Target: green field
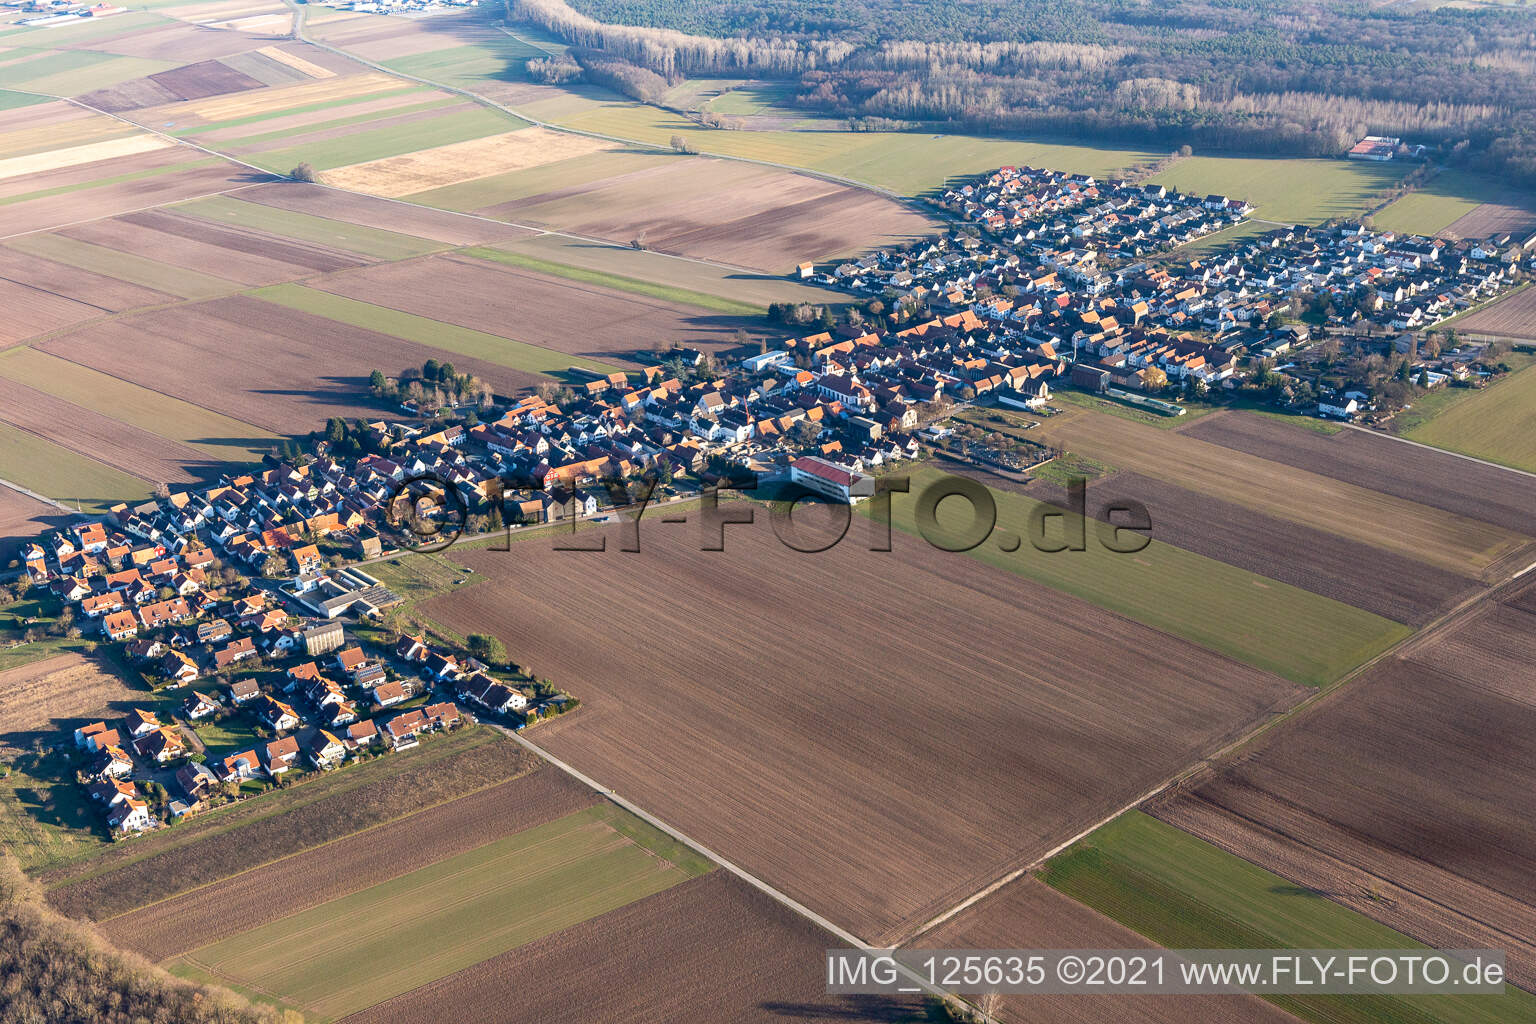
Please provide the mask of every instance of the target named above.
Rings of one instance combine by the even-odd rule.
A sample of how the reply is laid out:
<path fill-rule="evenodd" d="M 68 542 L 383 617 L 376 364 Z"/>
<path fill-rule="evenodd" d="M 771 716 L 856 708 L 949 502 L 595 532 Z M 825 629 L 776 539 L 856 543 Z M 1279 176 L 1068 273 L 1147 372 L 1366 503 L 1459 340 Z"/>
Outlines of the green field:
<path fill-rule="evenodd" d="M 215 147 L 243 156 L 258 154 L 263 144 L 288 139 L 298 134 L 319 134 L 355 124 L 365 124 L 381 118 L 402 116 L 426 110 L 457 106 L 463 102 L 457 97 L 421 88 L 421 95 L 433 97 L 418 103 L 390 107 L 385 110 L 339 117 L 334 120 L 307 125 L 298 130 L 293 128 L 262 132 L 258 121 L 253 132 L 220 140 Z M 360 97 L 369 100 L 397 94 L 391 91 Z M 281 112 L 286 115 L 299 108 L 292 108 Z M 329 104 L 321 104 L 322 109 Z M 359 97 L 350 97 L 356 101 Z"/>
<path fill-rule="evenodd" d="M 5 777 L 0 779 L 0 849 L 15 857 L 24 870 L 46 867 L 89 855 L 107 843 L 98 805 L 93 807 L 85 789 L 76 782 L 66 758 L 56 754 L 42 756 L 27 754 L 15 759 Z"/>
<path fill-rule="evenodd" d="M 1051 886 L 1168 948 L 1422 949 L 1423 945 L 1358 913 L 1136 810 L 1105 826 L 1048 863 L 1041 877 Z M 1536 1020 L 1536 998 L 1511 987 L 1502 997 L 1273 997 L 1274 1003 L 1306 1020 L 1329 1024 L 1397 1022 L 1404 1024 L 1485 1024 Z"/>
<path fill-rule="evenodd" d="M 52 260 L 187 299 L 202 299 L 239 291 L 242 285 L 221 278 L 158 262 L 146 257 L 53 234 L 30 234 L 9 239 L 4 244 L 9 248 L 38 257 Z"/>
<path fill-rule="evenodd" d="M 622 820 L 614 807 L 602 806 L 581 811 L 191 952 L 179 960 L 190 967 L 265 992 L 327 1020 L 346 1015 L 675 885 L 709 868 L 635 819 Z"/>
<path fill-rule="evenodd" d="M 404 74 L 472 91 L 479 85 L 491 81 L 526 81 L 524 67 L 529 59 L 547 57 L 548 53 L 507 35 L 494 41 L 459 46 L 381 61 L 386 67 Z"/>
<path fill-rule="evenodd" d="M 138 501 L 150 497 L 152 487 L 150 483 L 74 452 L 6 423 L 0 423 L 0 476 L 27 488 L 88 512 L 101 512 L 120 501 Z"/>
<path fill-rule="evenodd" d="M 85 50 L 67 50 L 8 66 L 0 66 L 0 87 L 53 95 L 72 96 L 100 89 L 169 69 L 176 66 L 170 62 L 115 55 Z"/>
<path fill-rule="evenodd" d="M 390 157 L 514 130 L 527 123 L 482 106 L 425 121 L 408 122 L 326 140 L 319 140 L 289 148 L 252 154 L 248 162 L 284 174 L 301 162 L 308 162 L 318 171 Z"/>
<path fill-rule="evenodd" d="M 615 372 L 618 368 L 592 359 L 569 355 L 478 331 L 293 284 L 282 284 L 256 290 L 252 294 L 264 300 L 319 316 L 527 372 L 554 374 L 576 365 L 605 372 Z"/>
<path fill-rule="evenodd" d="M 1408 627 L 1320 595 L 1154 540 L 1137 554 L 1115 554 L 1097 541 L 1094 524 L 1089 522 L 1086 551 L 1038 552 L 1026 539 L 1015 552 L 1004 552 L 993 539 L 969 551 L 970 556 L 1246 663 L 1309 686 L 1325 685 L 1411 633 Z M 1027 538 L 1030 512 L 1041 503 L 1015 492 L 992 490 L 998 513 L 995 536 Z M 895 497 L 891 503 L 895 527 L 916 535 L 914 495 L 942 474 L 926 466 L 911 473 L 911 495 Z M 963 529 L 969 521 L 962 499 L 950 499 L 939 508 L 940 528 Z M 1060 538 L 1061 519 L 1055 519 L 1050 538 Z"/>
<path fill-rule="evenodd" d="M 252 228 L 287 238 L 310 242 L 390 261 L 405 259 L 451 248 L 445 243 L 387 230 L 244 201 L 224 196 L 193 200 L 171 208 L 177 212 L 209 220 Z"/>
<path fill-rule="evenodd" d="M 619 149 L 585 154 L 534 167 L 473 179 L 407 196 L 411 201 L 458 211 L 473 211 L 503 203 L 581 185 L 683 159 L 679 155 L 650 150 Z"/>
<path fill-rule="evenodd" d="M 217 461 L 259 461 L 277 438 L 271 432 L 67 360 L 23 346 L 0 352 L 0 375 L 145 430 L 189 444 Z"/>
<path fill-rule="evenodd" d="M 38 103 L 47 102 L 47 97 L 20 92 L 0 90 L 0 110 L 8 110 L 33 105 Z"/>
<path fill-rule="evenodd" d="M 501 249 L 477 247 L 465 250 L 465 254 L 481 259 L 524 268 L 559 277 L 667 301 L 684 304 L 727 314 L 748 316 L 765 314 L 765 307 L 738 302 L 718 296 L 646 280 L 577 267 Z"/>
<path fill-rule="evenodd" d="M 361 94 L 271 110 L 254 114 L 182 128 L 174 128 L 170 132 L 178 137 L 186 137 L 223 129 L 258 123 L 274 119 L 326 109 L 340 109 L 353 104 L 366 103 L 410 94 L 433 95 L 434 91 L 424 86 L 404 84 L 399 88 Z"/>
<path fill-rule="evenodd" d="M 1381 193 L 1397 181 L 1410 169 L 1408 165 L 1332 159 L 1197 156 L 1180 160 L 1151 180 L 1185 192 L 1202 196 L 1213 193 L 1244 199 L 1257 207 L 1253 217 L 1268 221 L 1315 224 L 1330 218 L 1358 216 L 1370 208 Z"/>
<path fill-rule="evenodd" d="M 1430 235 L 1443 230 L 1456 220 L 1473 211 L 1484 202 L 1510 202 L 1518 198 L 1508 186 L 1485 176 L 1453 169 L 1446 169 L 1439 172 L 1426 184 L 1390 204 L 1373 216 L 1373 225 L 1379 229 Z"/>
<path fill-rule="evenodd" d="M 1536 366 L 1529 365 L 1477 392 L 1446 388 L 1416 404 L 1429 405 L 1435 398 L 1442 400 L 1428 408 L 1414 410 L 1420 413 L 1417 424 L 1408 427 L 1403 435 L 1409 439 L 1530 472 L 1536 472 Z"/>

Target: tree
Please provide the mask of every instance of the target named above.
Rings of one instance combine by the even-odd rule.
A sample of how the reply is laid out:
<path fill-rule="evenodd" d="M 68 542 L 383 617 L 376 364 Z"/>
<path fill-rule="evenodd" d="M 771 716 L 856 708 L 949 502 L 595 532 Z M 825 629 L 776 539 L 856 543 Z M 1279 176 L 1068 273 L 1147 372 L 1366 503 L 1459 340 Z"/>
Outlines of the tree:
<path fill-rule="evenodd" d="M 312 183 L 317 180 L 317 175 L 312 165 L 307 162 L 301 162 L 292 169 L 289 173 L 289 177 L 294 180 Z"/>
<path fill-rule="evenodd" d="M 505 649 L 499 640 L 489 635 L 476 633 L 466 637 L 466 648 L 471 656 L 486 663 L 499 663 L 505 659 Z"/>
<path fill-rule="evenodd" d="M 436 358 L 426 360 L 423 365 L 422 374 L 423 378 L 428 381 L 439 381 L 441 373 L 441 366 Z"/>
<path fill-rule="evenodd" d="M 378 369 L 374 369 L 371 373 L 369 379 L 369 386 L 375 392 L 381 392 L 386 386 L 387 380 L 382 371 Z"/>
<path fill-rule="evenodd" d="M 669 141 L 670 146 L 675 152 L 685 155 L 696 155 L 699 151 L 681 135 L 674 134 Z"/>
<path fill-rule="evenodd" d="M 1422 389 L 1428 389 L 1430 385 L 1430 380 L 1428 370 L 1424 369 L 1420 373 L 1416 382 L 1418 387 Z"/>

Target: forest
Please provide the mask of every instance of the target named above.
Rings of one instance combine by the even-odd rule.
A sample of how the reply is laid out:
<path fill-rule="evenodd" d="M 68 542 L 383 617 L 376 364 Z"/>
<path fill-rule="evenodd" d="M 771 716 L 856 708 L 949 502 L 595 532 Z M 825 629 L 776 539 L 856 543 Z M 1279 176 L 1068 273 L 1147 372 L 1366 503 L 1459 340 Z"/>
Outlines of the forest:
<path fill-rule="evenodd" d="M 577 47 L 577 59 L 605 83 L 646 81 L 645 93 L 689 77 L 749 77 L 794 80 L 796 105 L 860 123 L 994 133 L 1043 133 L 1147 145 L 1299 155 L 1337 155 L 1365 134 L 1387 134 L 1440 150 L 1458 162 L 1536 184 L 1536 15 L 1523 4 L 1462 7 L 1343 0 L 725 0 L 509 0 L 513 15 L 561 34 Z"/>

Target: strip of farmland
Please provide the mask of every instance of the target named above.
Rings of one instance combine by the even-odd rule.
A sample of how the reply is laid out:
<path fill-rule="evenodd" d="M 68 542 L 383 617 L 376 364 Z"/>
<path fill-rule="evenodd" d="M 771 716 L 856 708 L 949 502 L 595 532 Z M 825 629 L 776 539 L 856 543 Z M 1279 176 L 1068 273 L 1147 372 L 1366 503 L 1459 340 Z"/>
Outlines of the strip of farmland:
<path fill-rule="evenodd" d="M 262 990 L 328 1019 L 354 1012 L 687 880 L 692 873 L 649 850 L 606 822 L 615 809 L 600 805 L 536 825 L 351 894 L 304 910 L 185 954 L 179 961 L 197 970 Z M 401 948 L 413 951 L 408 959 L 397 956 Z"/>
<path fill-rule="evenodd" d="M 1335 902 L 1321 892 L 1299 886 L 1141 812 L 1129 812 L 1049 862 L 1042 877 L 1050 885 L 1161 944 L 1171 948 L 1420 949 L 1423 945 Z M 1294 1015 L 1319 1024 L 1367 1024 L 1385 1019 L 1441 1022 L 1445 1024 L 1504 1024 L 1536 1014 L 1536 998 L 1511 987 L 1501 996 L 1322 996 L 1274 996 L 1271 1001 Z"/>
<path fill-rule="evenodd" d="M 553 768 L 544 767 L 509 781 L 320 846 L 223 879 L 181 895 L 111 919 L 101 927 L 114 943 L 160 961 L 232 936 L 457 855 L 592 805 L 597 796 Z"/>
<path fill-rule="evenodd" d="M 1512 978 L 1529 988 L 1536 978 L 1536 790 L 1530 785 L 1529 766 L 1536 761 L 1536 689 L 1528 666 L 1536 656 L 1536 615 L 1521 605 L 1534 600 L 1529 590 L 1521 600 L 1484 606 L 1451 634 L 1416 643 L 1408 655 L 1386 661 L 1341 693 L 1264 738 L 1237 762 L 1157 804 L 1155 814 L 1434 946 L 1464 948 L 1491 946 L 1508 950 Z"/>
<path fill-rule="evenodd" d="M 821 555 L 801 555 L 780 546 L 761 518 L 754 527 L 731 527 L 726 552 L 701 552 L 696 527 L 650 526 L 639 554 L 575 555 L 529 540 L 510 555 L 485 550 L 454 555 L 490 580 L 420 604 L 423 613 L 458 631 L 495 632 L 524 663 L 584 699 L 581 713 L 540 728 L 540 744 L 865 938 L 889 937 L 950 905 L 1020 860 L 1026 862 L 1301 695 L 1293 685 L 1025 580 L 899 537 L 896 553 L 874 554 L 853 538 Z"/>
<path fill-rule="evenodd" d="M 1332 436 L 1294 427 L 1273 418 L 1236 413 L 1203 418 L 1183 430 L 1183 434 L 1262 458 L 1529 535 L 1536 531 L 1536 479 L 1355 430 L 1342 430 Z M 1514 378 L 1499 385 L 1516 384 Z"/>
<path fill-rule="evenodd" d="M 1183 432 L 1155 428 L 1117 417 L 1074 410 L 1045 420 L 1038 432 L 1041 440 L 1205 494 L 1422 561 L 1456 573 L 1480 572 L 1529 543 L 1529 537 L 1489 524 L 1206 442 Z"/>
<path fill-rule="evenodd" d="M 1431 567 L 1398 554 L 1377 549 L 1305 525 L 1284 520 L 1135 473 L 1117 473 L 1089 485 L 1088 514 L 1102 518 L 1110 500 L 1139 500 L 1148 510 L 1153 524 L 1151 535 L 1158 540 L 1412 626 L 1422 626 L 1470 594 L 1480 585 L 1472 578 Z M 1031 496 L 1066 508 L 1064 489 L 1039 480 L 1024 491 Z M 978 474 L 965 469 L 995 488 L 1018 488 L 1017 484 L 992 474 Z"/>
<path fill-rule="evenodd" d="M 730 1021 L 736 1024 L 778 1024 L 788 1019 L 841 1021 L 853 1024 L 931 1020 L 918 1000 L 902 997 L 839 997 L 826 995 L 821 963 L 830 937 L 724 871 L 715 871 L 493 958 L 346 1018 L 345 1024 L 377 1024 L 430 1019 L 441 1007 L 452 1006 L 456 1024 L 502 1024 L 506 1019 L 507 993 L 515 990 L 519 1017 L 551 1024 L 588 1024 L 595 1021 Z"/>
<path fill-rule="evenodd" d="M 1027 539 L 1037 500 L 1008 490 L 994 493 L 998 527 L 993 539 L 972 548 L 967 557 L 1079 598 L 1168 634 L 1310 686 L 1327 684 L 1408 635 L 1411 630 L 1389 619 L 1164 542 L 1154 534 L 1147 546 L 1133 554 L 1118 553 L 1091 536 L 1082 551 L 1040 551 Z M 891 504 L 893 525 L 916 538 L 915 501 L 894 500 Z M 926 466 L 909 476 L 913 494 L 935 483 L 942 474 Z M 940 529 L 951 530 L 965 518 L 947 511 L 939 521 Z M 1063 542 L 1064 521 L 1056 523 L 1047 542 Z M 1021 541 L 1013 551 L 1001 545 L 1008 537 Z"/>

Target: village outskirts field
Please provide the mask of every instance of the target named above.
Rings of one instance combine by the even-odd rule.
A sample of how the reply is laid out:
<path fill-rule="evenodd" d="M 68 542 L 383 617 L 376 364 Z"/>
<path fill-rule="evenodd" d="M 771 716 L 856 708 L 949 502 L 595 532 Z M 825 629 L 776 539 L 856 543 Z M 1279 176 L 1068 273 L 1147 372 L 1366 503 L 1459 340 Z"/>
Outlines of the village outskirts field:
<path fill-rule="evenodd" d="M 909 498 L 958 468 L 932 455 L 902 470 L 911 491 L 854 513 L 847 538 L 823 554 L 786 549 L 766 503 L 744 493 L 721 501 L 758 516 L 701 552 L 696 505 L 640 516 L 641 552 L 622 551 L 617 523 L 602 554 L 558 550 L 551 532 L 390 560 L 372 571 L 405 598 L 404 620 L 446 641 L 484 632 L 582 706 L 514 737 L 488 722 L 237 802 L 126 842 L 112 842 L 61 746 L 79 724 L 140 708 L 174 719 L 191 687 L 154 688 L 106 644 L 27 631 L 58 611 L 41 598 L 0 606 L 0 846 L 43 886 L 52 905 L 183 979 L 216 984 L 309 1021 L 503 1020 L 510 1004 L 544 1019 L 925 1020 L 931 1006 L 837 1001 L 823 992 L 821 953 L 851 937 L 880 946 L 1507 947 L 1516 985 L 1497 1002 L 1472 998 L 1223 1000 L 1221 1020 L 1536 1021 L 1532 835 L 1517 825 L 1508 866 L 1464 849 L 1450 832 L 1497 846 L 1509 815 L 1536 820 L 1519 756 L 1536 733 L 1527 651 L 1536 524 L 1508 511 L 1536 504 L 1536 364 L 1516 350 L 1517 370 L 1487 388 L 1434 395 L 1390 437 L 1235 408 L 1198 409 L 1174 424 L 1124 403 L 1063 393 L 1048 411 L 968 410 L 975 429 L 1060 449 L 1059 461 L 1026 481 L 987 476 L 998 532 L 966 552 L 938 550 Z M 678 343 L 718 356 L 787 333 L 765 317 L 771 303 L 848 304 L 848 296 L 793 278 L 792 270 L 943 231 L 945 220 L 922 200 L 950 182 L 1018 163 L 1112 176 L 1168 154 L 1068 140 L 845 131 L 795 111 L 775 84 L 685 83 L 663 109 L 593 88 L 535 84 L 523 65 L 565 45 L 544 32 L 471 13 L 410 20 L 269 0 L 153 1 L 90 23 L 31 29 L 0 15 L 0 544 L 0 571 L 24 538 L 123 503 L 208 484 L 327 424 L 397 415 L 369 392 L 369 377 L 447 361 L 506 396 L 642 366 L 641 352 Z M 1252 202 L 1255 222 L 1198 242 L 1188 256 L 1254 228 L 1373 215 L 1380 226 L 1430 233 L 1521 222 L 1528 213 L 1487 179 L 1451 172 L 1388 204 L 1396 164 L 1198 154 L 1169 161 L 1149 181 Z M 1077 468 L 1089 475 L 1085 551 L 1009 550 Z M 1101 503 L 1122 494 L 1147 503 L 1153 541 L 1130 555 L 1101 545 Z M 1536 341 L 1536 300 L 1529 289 L 1469 315 L 1458 329 Z M 250 747 L 257 733 L 241 719 L 185 727 L 213 755 Z M 1198 1020 L 1213 1004 L 1130 1005 L 1108 997 L 1103 1019 Z M 1442 756 L 1488 789 L 1462 802 L 1424 776 Z M 679 111 L 697 108 L 754 119 L 751 130 L 716 131 Z M 1416 847 L 1418 784 L 1446 829 Z M 1517 756 L 1491 758 L 1476 737 L 1493 722 Z M 1030 1003 L 1003 1001 L 994 1019 L 1035 1020 Z"/>

